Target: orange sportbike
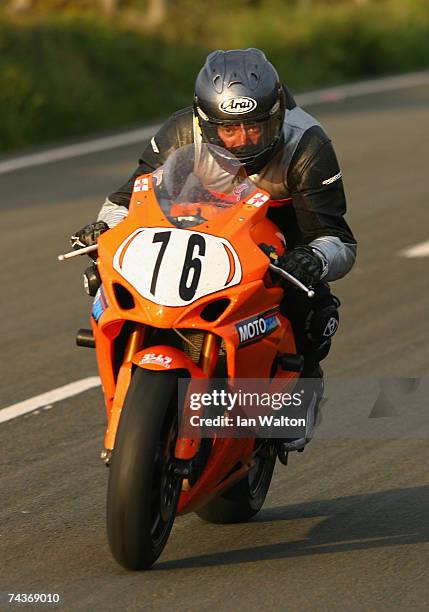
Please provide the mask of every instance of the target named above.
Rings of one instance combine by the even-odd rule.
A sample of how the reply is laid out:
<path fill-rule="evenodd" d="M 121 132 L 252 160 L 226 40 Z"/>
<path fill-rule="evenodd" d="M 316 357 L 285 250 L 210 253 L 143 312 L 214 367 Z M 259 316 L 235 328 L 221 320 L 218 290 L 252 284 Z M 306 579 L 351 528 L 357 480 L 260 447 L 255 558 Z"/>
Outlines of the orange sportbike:
<path fill-rule="evenodd" d="M 248 180 L 239 163 L 209 145 L 189 145 L 174 152 L 160 169 L 136 179 L 127 218 L 100 236 L 96 247 L 86 247 L 83 252 L 98 248 L 96 267 L 99 286 L 92 306 L 91 330 L 82 330 L 77 343 L 95 346 L 106 406 L 107 426 L 102 456 L 109 467 L 107 503 L 107 532 L 112 555 L 125 568 L 136 570 L 149 568 L 160 555 L 166 543 L 176 515 L 194 511 L 205 520 L 216 523 L 245 521 L 261 510 L 270 484 L 277 454 L 274 440 L 252 437 L 202 436 L 197 427 L 193 436 L 180 434 L 179 419 L 187 409 L 178 391 L 179 380 L 198 380 L 199 388 L 208 388 L 213 377 L 232 382 L 237 379 L 266 379 L 268 386 L 281 378 L 287 383 L 301 374 L 291 323 L 279 312 L 284 289 L 275 273 L 283 273 L 259 246 L 263 244 L 280 256 L 285 250 L 284 236 L 267 217 L 271 197 Z"/>

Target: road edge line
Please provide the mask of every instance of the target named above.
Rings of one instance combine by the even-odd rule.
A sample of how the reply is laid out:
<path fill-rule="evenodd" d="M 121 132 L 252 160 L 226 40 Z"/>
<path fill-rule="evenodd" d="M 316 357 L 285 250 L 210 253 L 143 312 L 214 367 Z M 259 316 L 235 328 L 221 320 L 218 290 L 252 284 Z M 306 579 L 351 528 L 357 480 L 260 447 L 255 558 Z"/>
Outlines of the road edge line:
<path fill-rule="evenodd" d="M 10 420 L 48 405 L 53 404 L 93 388 L 101 385 L 100 377 L 96 376 L 92 376 L 70 383 L 20 402 L 0 409 L 0 423 Z"/>

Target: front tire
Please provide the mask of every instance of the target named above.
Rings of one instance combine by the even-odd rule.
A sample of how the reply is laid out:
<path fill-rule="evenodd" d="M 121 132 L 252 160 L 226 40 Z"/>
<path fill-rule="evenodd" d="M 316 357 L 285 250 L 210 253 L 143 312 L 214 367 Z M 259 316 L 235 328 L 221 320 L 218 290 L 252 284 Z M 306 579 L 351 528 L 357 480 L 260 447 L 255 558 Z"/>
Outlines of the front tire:
<path fill-rule="evenodd" d="M 265 443 L 255 457 L 256 463 L 246 476 L 218 497 L 202 508 L 196 511 L 197 515 L 205 521 L 216 524 L 223 524 L 245 522 L 258 513 L 262 507 L 269 489 L 277 456 L 275 448 L 271 443 Z"/>
<path fill-rule="evenodd" d="M 126 569 L 141 570 L 149 568 L 157 559 L 166 545 L 175 517 L 181 486 L 181 478 L 174 474 L 174 451 L 177 434 L 177 371 L 165 372 L 154 372 L 137 368 L 134 372 L 121 415 L 109 471 L 107 502 L 107 531 L 110 548 L 116 561 Z"/>

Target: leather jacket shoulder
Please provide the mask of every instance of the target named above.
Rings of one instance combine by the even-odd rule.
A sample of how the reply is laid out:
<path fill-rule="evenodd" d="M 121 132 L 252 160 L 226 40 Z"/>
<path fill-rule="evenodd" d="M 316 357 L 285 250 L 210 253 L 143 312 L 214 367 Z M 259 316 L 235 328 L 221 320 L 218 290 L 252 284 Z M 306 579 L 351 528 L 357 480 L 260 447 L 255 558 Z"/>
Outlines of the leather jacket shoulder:
<path fill-rule="evenodd" d="M 109 201 L 120 206 L 128 207 L 133 189 L 134 182 L 137 177 L 143 174 L 152 172 L 164 163 L 172 151 L 187 144 L 191 144 L 194 140 L 193 123 L 193 112 L 192 107 L 187 107 L 176 112 L 169 117 L 156 134 L 149 142 L 145 148 L 138 162 L 138 166 L 127 182 L 109 196 Z"/>

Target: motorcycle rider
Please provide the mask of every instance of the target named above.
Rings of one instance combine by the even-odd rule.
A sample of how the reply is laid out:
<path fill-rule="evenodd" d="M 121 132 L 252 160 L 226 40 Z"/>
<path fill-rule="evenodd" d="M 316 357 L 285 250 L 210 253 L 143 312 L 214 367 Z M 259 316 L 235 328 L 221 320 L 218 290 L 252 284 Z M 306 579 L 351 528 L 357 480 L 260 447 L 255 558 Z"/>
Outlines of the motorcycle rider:
<path fill-rule="evenodd" d="M 78 231 L 71 239 L 73 247 L 89 246 L 96 242 L 100 234 L 121 221 L 127 214 L 135 179 L 143 174 L 152 172 L 164 163 L 171 152 L 184 145 L 203 142 L 222 147 L 229 151 L 243 163 L 250 180 L 270 194 L 275 203 L 270 209 L 268 216 L 284 234 L 288 248 L 276 263 L 305 284 L 314 288 L 316 295 L 312 300 L 303 292 L 290 285 L 282 309 L 293 325 L 298 352 L 305 357 L 303 375 L 308 378 L 322 378 L 319 362 L 329 353 L 332 336 L 338 328 L 338 299 L 331 294 L 328 283 L 344 276 L 353 266 L 356 254 L 356 241 L 344 218 L 346 203 L 341 173 L 332 144 L 319 122 L 297 105 L 288 88 L 280 82 L 277 72 L 261 50 L 251 48 L 244 50 L 218 50 L 210 53 L 196 80 L 193 106 L 177 111 L 164 124 L 143 151 L 138 167 L 127 182 L 107 198 L 99 213 L 97 221 Z M 283 440 L 281 451 L 302 450 L 311 437 L 318 402 L 314 400 L 307 408 L 308 427 L 305 438 Z M 268 245 L 261 245 L 266 252 Z"/>

